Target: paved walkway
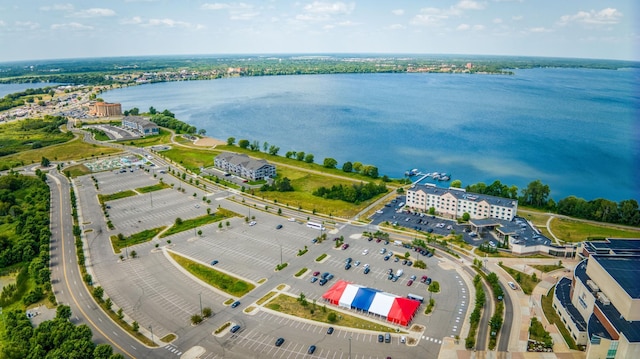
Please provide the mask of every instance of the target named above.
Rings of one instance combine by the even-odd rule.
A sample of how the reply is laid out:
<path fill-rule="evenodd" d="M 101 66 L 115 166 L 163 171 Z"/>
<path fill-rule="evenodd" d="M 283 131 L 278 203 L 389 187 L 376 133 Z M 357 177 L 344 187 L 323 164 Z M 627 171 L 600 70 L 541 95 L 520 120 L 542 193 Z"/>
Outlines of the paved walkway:
<path fill-rule="evenodd" d="M 551 325 L 544 316 L 541 305 L 541 296 L 547 294 L 550 288 L 557 283 L 558 279 L 565 276 L 570 276 L 571 272 L 560 270 L 548 273 L 543 273 L 531 266 L 537 264 L 548 264 L 557 263 L 556 259 L 510 258 L 489 258 L 487 265 L 488 269 L 497 274 L 503 283 L 514 280 L 497 264 L 500 260 L 505 265 L 530 275 L 535 273 L 541 280 L 534 289 L 531 296 L 526 295 L 521 290 L 509 291 L 505 294 L 510 295 L 513 304 L 514 320 L 511 333 L 508 352 L 487 351 L 477 352 L 466 350 L 464 346 L 464 337 L 457 343 L 451 338 L 444 338 L 438 359 L 531 359 L 535 358 L 548 359 L 584 359 L 586 353 L 569 349 L 558 329 L 555 325 Z M 537 317 L 549 332 L 554 341 L 553 353 L 535 353 L 526 351 L 530 321 L 533 316 Z M 570 269 L 579 262 L 563 258 L 563 265 Z"/>

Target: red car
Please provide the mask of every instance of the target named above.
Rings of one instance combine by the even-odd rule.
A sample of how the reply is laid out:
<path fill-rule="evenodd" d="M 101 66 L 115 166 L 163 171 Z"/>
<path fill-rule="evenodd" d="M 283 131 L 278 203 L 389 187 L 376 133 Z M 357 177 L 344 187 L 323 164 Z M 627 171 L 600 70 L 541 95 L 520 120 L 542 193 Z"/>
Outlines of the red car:
<path fill-rule="evenodd" d="M 342 249 L 345 250 L 349 247 L 349 244 L 345 244 L 347 243 L 343 244 Z"/>
<path fill-rule="evenodd" d="M 423 283 L 424 283 L 426 282 L 428 277 L 425 275 L 423 276 L 422 276 L 420 281 Z"/>
<path fill-rule="evenodd" d="M 411 286 L 413 284 L 413 280 L 409 280 L 407 283 L 407 286 Z"/>
<path fill-rule="evenodd" d="M 321 273 L 319 271 L 315 271 L 314 273 L 313 271 L 313 276 L 317 276 Z"/>

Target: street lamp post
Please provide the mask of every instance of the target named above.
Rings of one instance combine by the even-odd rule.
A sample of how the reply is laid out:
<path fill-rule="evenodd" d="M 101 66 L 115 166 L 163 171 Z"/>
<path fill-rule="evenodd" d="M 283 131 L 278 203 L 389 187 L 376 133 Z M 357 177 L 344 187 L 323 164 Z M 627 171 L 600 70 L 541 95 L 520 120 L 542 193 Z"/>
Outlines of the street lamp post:
<path fill-rule="evenodd" d="M 201 297 L 201 293 L 199 293 L 199 297 L 200 309 L 200 314 L 202 317 L 203 313 L 202 304 Z"/>
<path fill-rule="evenodd" d="M 151 341 L 154 342 L 154 338 L 153 334 L 152 325 L 149 325 L 149 327 L 151 334 Z"/>
<path fill-rule="evenodd" d="M 280 264 L 281 266 L 283 262 L 282 257 L 282 246 L 280 243 Z"/>
<path fill-rule="evenodd" d="M 351 359 L 351 344 L 352 338 L 350 335 L 349 340 L 349 354 L 348 359 Z"/>

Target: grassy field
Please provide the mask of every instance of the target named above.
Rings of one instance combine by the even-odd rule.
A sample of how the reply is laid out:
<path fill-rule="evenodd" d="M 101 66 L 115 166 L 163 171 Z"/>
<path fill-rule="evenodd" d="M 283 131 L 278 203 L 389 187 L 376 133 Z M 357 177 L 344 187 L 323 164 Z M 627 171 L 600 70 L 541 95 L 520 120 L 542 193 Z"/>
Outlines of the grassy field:
<path fill-rule="evenodd" d="M 137 192 L 142 193 L 147 193 L 157 191 L 164 189 L 171 188 L 171 186 L 163 182 L 154 185 L 138 188 L 136 190 Z"/>
<path fill-rule="evenodd" d="M 128 237 L 124 237 L 124 239 L 119 239 L 117 235 L 114 235 L 110 237 L 113 248 L 115 253 L 117 254 L 121 253 L 121 249 L 152 240 L 156 235 L 166 228 L 166 226 L 156 228 L 142 231 L 143 232 L 136 233 Z"/>
<path fill-rule="evenodd" d="M 103 156 L 121 152 L 121 150 L 108 147 L 104 147 L 92 144 L 88 144 L 77 138 L 63 144 L 55 145 L 44 148 L 34 149 L 6 156 L 0 157 L 0 168 L 6 165 L 13 166 L 28 164 L 39 163 L 44 156 L 52 161 L 63 161 L 92 159 L 98 156 Z"/>
<path fill-rule="evenodd" d="M 261 305 L 266 302 L 277 294 L 277 292 L 273 291 L 271 291 L 265 295 L 256 302 L 257 305 Z"/>
<path fill-rule="evenodd" d="M 555 265 L 530 265 L 533 267 L 545 273 L 564 268 L 562 265 L 557 265 L 553 264 Z"/>
<path fill-rule="evenodd" d="M 106 202 L 115 200 L 129 197 L 137 195 L 133 190 L 125 190 L 127 191 L 123 191 L 111 194 L 106 195 L 100 194 L 98 196 L 99 201 L 101 204 Z"/>
<path fill-rule="evenodd" d="M 203 226 L 207 224 L 216 222 L 221 221 L 227 218 L 230 218 L 236 216 L 240 217 L 237 213 L 227 210 L 220 208 L 214 214 L 201 216 L 191 219 L 184 220 L 179 224 L 175 224 L 168 230 L 161 235 L 162 238 L 169 236 L 173 234 L 181 232 Z"/>
<path fill-rule="evenodd" d="M 121 143 L 127 145 L 139 147 L 143 147 L 159 145 L 166 144 L 171 144 L 171 137 L 172 133 L 166 129 L 160 128 L 160 133 L 156 136 L 146 136 L 148 137 L 132 140 L 128 140 L 120 142 Z"/>
<path fill-rule="evenodd" d="M 169 252 L 171 256 L 177 263 L 199 279 L 216 288 L 229 294 L 237 297 L 241 297 L 245 295 L 255 288 L 254 284 L 249 283 L 216 270 L 212 268 L 190 260 L 175 253 Z"/>
<path fill-rule="evenodd" d="M 511 275 L 515 282 L 517 282 L 525 294 L 530 295 L 537 284 L 541 280 L 538 278 L 534 281 L 533 277 L 529 275 L 504 265 L 500 264 L 501 267 Z"/>
<path fill-rule="evenodd" d="M 561 218 L 554 218 L 552 221 L 550 226 L 553 233 L 560 239 L 569 242 L 580 242 L 592 238 L 603 238 L 607 237 L 622 238 L 636 238 L 640 237 L 640 229 L 634 230 L 618 228 L 613 225 L 601 224 L 593 224 L 580 221 Z"/>
<path fill-rule="evenodd" d="M 547 295 L 543 295 L 541 299 L 543 309 L 545 316 L 550 323 L 556 324 L 569 348 L 575 350 L 579 349 L 570 333 L 553 307 L 553 298 L 555 286 L 551 288 L 551 289 Z"/>
<path fill-rule="evenodd" d="M 381 332 L 395 332 L 394 328 L 363 319 L 340 312 L 335 311 L 323 305 L 308 302 L 306 307 L 301 304 L 298 299 L 288 295 L 280 294 L 267 305 L 268 308 L 274 310 L 301 318 L 312 320 L 319 322 L 338 325 L 346 327 L 356 328 Z M 336 321 L 332 322 L 328 319 L 330 313 L 336 314 Z"/>
<path fill-rule="evenodd" d="M 69 172 L 71 177 L 74 178 L 93 173 L 91 171 L 91 170 L 84 165 L 82 164 L 77 164 L 79 165 L 75 165 L 64 168 L 62 170 L 64 173 Z"/>
<path fill-rule="evenodd" d="M 207 149 L 196 149 L 192 148 L 186 149 L 175 145 L 172 149 L 159 152 L 158 154 L 166 157 L 186 168 L 196 173 L 200 173 L 200 167 L 212 167 L 214 164 L 214 157 L 221 153 L 220 152 Z"/>

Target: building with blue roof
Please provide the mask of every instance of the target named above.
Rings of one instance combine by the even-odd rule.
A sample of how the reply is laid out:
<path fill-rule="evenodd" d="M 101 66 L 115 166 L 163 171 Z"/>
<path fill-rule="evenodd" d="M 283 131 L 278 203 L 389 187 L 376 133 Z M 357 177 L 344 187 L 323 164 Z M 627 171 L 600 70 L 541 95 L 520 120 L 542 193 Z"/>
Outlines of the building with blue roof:
<path fill-rule="evenodd" d="M 567 326 L 577 344 L 587 346 L 587 359 L 596 358 L 640 358 L 640 239 L 609 239 L 602 241 L 584 242 L 580 255 L 585 259 L 575 267 L 572 280 L 563 279 L 558 282 L 554 295 L 553 306 Z"/>

